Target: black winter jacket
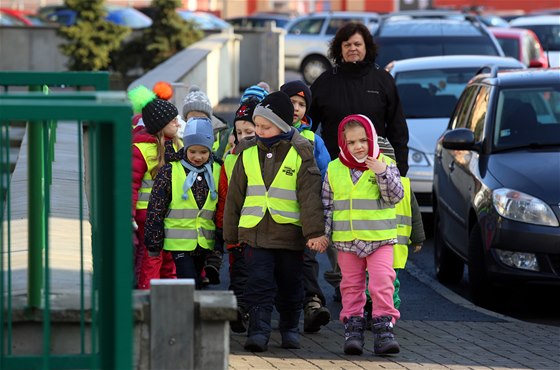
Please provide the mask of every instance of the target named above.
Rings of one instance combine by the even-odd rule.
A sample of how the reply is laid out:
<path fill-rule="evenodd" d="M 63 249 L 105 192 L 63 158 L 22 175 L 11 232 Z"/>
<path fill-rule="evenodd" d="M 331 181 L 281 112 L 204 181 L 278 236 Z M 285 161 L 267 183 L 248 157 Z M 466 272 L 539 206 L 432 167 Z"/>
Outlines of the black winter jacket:
<path fill-rule="evenodd" d="M 379 136 L 386 137 L 395 149 L 397 166 L 402 176 L 406 175 L 408 168 L 408 128 L 393 77 L 385 69 L 380 69 L 372 62 L 361 62 L 359 63 L 343 63 L 323 73 L 311 86 L 312 96 L 312 102 L 308 114 L 313 122 L 313 132 L 321 125 L 321 135 L 330 154 L 332 159 L 338 158 L 339 150 L 337 136 L 339 124 L 344 117 L 351 114 L 362 114 L 371 119 Z"/>

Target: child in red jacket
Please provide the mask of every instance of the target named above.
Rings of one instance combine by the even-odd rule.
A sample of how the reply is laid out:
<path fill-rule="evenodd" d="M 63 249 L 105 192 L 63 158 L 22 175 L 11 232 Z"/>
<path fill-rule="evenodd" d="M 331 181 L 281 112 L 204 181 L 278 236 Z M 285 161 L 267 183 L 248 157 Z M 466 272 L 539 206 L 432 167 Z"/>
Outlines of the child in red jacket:
<path fill-rule="evenodd" d="M 164 252 L 160 257 L 150 257 L 144 243 L 144 228 L 146 219 L 147 207 L 153 181 L 159 169 L 167 162 L 181 160 L 182 151 L 176 152 L 182 146 L 177 136 L 177 132 L 179 128 L 177 108 L 171 103 L 165 100 L 157 99 L 155 94 L 143 85 L 129 92 L 130 99 L 138 111 L 140 107 L 145 128 L 136 131 L 133 136 L 132 153 L 132 194 L 133 198 L 132 205 L 133 220 L 138 225 L 137 234 L 138 244 L 135 262 L 135 269 L 138 289 L 150 289 L 150 279 L 171 278 L 176 278 L 176 271 L 173 259 L 169 252 Z"/>

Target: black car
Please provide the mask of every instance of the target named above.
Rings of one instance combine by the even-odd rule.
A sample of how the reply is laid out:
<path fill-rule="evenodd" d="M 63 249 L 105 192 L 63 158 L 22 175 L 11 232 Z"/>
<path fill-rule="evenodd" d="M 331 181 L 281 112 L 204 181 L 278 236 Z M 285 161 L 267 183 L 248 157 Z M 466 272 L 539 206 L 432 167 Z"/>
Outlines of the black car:
<path fill-rule="evenodd" d="M 504 56 L 503 51 L 495 38 L 483 23 L 474 16 L 452 11 L 408 11 L 393 13 L 383 17 L 373 35 L 378 47 L 378 56 L 375 61 L 379 66 L 383 67 L 394 60 L 406 59 L 419 57 L 449 55 L 477 55 Z"/>
<path fill-rule="evenodd" d="M 435 155 L 433 193 L 434 225 L 434 254 L 437 278 L 443 282 L 457 282 L 461 280 L 465 261 L 468 266 L 470 292 L 475 303 L 484 305 L 492 302 L 492 288 L 496 283 L 517 284 L 560 284 L 560 69 L 540 69 L 500 72 L 492 70 L 490 74 L 480 74 L 471 79 L 461 96 L 451 117 L 447 131 L 437 140 Z"/>

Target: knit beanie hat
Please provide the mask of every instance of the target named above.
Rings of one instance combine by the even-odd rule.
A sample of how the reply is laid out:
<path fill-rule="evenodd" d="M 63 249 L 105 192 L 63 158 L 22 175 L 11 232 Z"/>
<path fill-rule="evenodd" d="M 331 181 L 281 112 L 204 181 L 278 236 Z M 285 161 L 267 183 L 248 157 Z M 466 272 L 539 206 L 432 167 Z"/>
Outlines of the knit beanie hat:
<path fill-rule="evenodd" d="M 261 116 L 269 120 L 283 132 L 286 133 L 290 131 L 294 112 L 293 104 L 291 102 L 287 94 L 281 91 L 276 91 L 266 96 L 255 108 L 253 115 L 253 122 L 256 116 Z"/>
<path fill-rule="evenodd" d="M 234 123 L 239 120 L 246 121 L 253 123 L 253 114 L 255 107 L 259 104 L 259 100 L 255 98 L 251 98 L 246 101 L 240 105 L 235 114 Z"/>
<path fill-rule="evenodd" d="M 253 85 L 246 89 L 245 89 L 243 94 L 240 100 L 240 104 L 242 104 L 246 101 L 252 98 L 255 98 L 261 101 L 270 93 L 266 89 L 258 85 Z"/>
<path fill-rule="evenodd" d="M 296 95 L 304 98 L 306 105 L 306 113 L 309 109 L 311 104 L 311 91 L 307 85 L 303 81 L 299 80 L 294 80 L 296 81 L 291 81 L 286 83 L 280 87 L 280 91 L 285 92 L 289 97 L 296 96 Z"/>
<path fill-rule="evenodd" d="M 358 121 L 364 129 L 367 137 L 369 146 L 367 156 L 378 159 L 380 152 L 377 138 L 377 134 L 374 126 L 370 119 L 367 116 L 359 114 L 351 114 L 353 115 L 346 116 L 340 123 L 338 127 L 338 143 L 340 151 L 339 154 L 339 158 L 342 163 L 348 167 L 358 169 L 363 171 L 367 170 L 367 166 L 365 162 L 359 161 L 351 154 L 346 144 L 344 128 L 350 121 Z"/>
<path fill-rule="evenodd" d="M 157 133 L 178 116 L 178 110 L 175 105 L 165 100 L 157 99 L 155 94 L 145 86 L 141 85 L 136 88 L 129 91 L 128 94 L 133 106 L 133 111 L 137 111 L 141 110 L 143 121 L 147 132 L 152 135 Z"/>
<path fill-rule="evenodd" d="M 186 149 L 187 148 L 193 145 L 200 145 L 208 148 L 211 152 L 214 141 L 214 137 L 212 123 L 209 118 L 194 117 L 187 120 L 183 136 L 183 143 Z"/>
<path fill-rule="evenodd" d="M 192 85 L 184 99 L 183 112 L 183 116 L 186 117 L 190 111 L 199 111 L 205 113 L 210 118 L 212 114 L 212 106 L 209 99 L 205 93 L 201 91 L 199 87 L 195 85 Z"/>

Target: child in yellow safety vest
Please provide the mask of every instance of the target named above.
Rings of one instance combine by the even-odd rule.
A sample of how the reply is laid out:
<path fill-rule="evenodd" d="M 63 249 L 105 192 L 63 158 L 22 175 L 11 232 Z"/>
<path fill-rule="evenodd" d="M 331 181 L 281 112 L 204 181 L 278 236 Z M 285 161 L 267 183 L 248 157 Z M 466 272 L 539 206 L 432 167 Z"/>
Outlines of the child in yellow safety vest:
<path fill-rule="evenodd" d="M 184 154 L 180 161 L 166 164 L 162 167 L 155 178 L 148 206 L 145 233 L 145 243 L 150 256 L 158 256 L 162 250 L 171 252 L 177 271 L 177 278 L 190 278 L 195 280 L 197 289 L 202 287 L 201 273 L 204 267 L 207 254 L 213 251 L 220 234 L 216 232 L 215 219 L 215 212 L 218 199 L 218 189 L 220 166 L 214 162 L 211 150 L 214 139 L 211 121 L 207 118 L 192 118 L 187 121 L 183 138 Z"/>
<path fill-rule="evenodd" d="M 219 195 L 216 216 L 216 224 L 219 229 L 223 229 L 223 218 L 225 203 L 232 172 L 238 157 L 236 146 L 241 140 L 254 138 L 255 134 L 255 126 L 253 122 L 253 113 L 256 106 L 260 101 L 256 98 L 246 99 L 238 108 L 235 114 L 234 121 L 234 145 L 231 151 L 225 158 L 220 174 Z M 242 333 L 247 330 L 248 318 L 247 312 L 243 295 L 247 278 L 247 270 L 243 254 L 243 246 L 239 244 L 230 244 L 226 245 L 229 256 L 229 273 L 230 281 L 229 290 L 233 291 L 237 299 L 237 320 L 230 322 L 230 326 L 233 332 Z"/>
<path fill-rule="evenodd" d="M 150 196 L 154 177 L 165 163 L 180 160 L 181 155 L 178 151 L 182 145 L 177 135 L 179 127 L 178 118 L 178 110 L 173 104 L 165 100 L 157 99 L 155 94 L 143 85 L 130 90 L 128 94 L 135 111 L 141 112 L 144 124 L 133 132 L 132 151 L 132 211 L 133 221 L 137 228 L 136 233 L 137 245 L 135 253 L 135 266 L 136 288 L 141 289 L 150 289 L 150 279 L 176 278 L 175 266 L 171 254 L 167 252 L 157 257 L 149 257 L 148 252 L 144 244 L 144 233 L 148 201 Z"/>
<path fill-rule="evenodd" d="M 233 168 L 224 211 L 224 238 L 227 244 L 243 244 L 248 275 L 243 295 L 249 315 L 248 335 L 244 346 L 247 351 L 260 352 L 267 350 L 271 332 L 271 317 L 274 305 L 279 313 L 279 326 L 282 348 L 300 348 L 299 335 L 299 321 L 303 306 L 304 293 L 302 276 L 303 266 L 303 251 L 306 246 L 316 248 L 326 247 L 327 241 L 324 235 L 323 210 L 320 197 L 321 176 L 313 155 L 313 148 L 307 139 L 301 136 L 291 125 L 294 111 L 291 101 L 285 93 L 278 91 L 268 95 L 256 106 L 253 115 L 256 131 L 256 139 L 241 141 L 235 148 L 239 156 Z"/>
<path fill-rule="evenodd" d="M 396 277 L 394 283 L 395 290 L 393 296 L 393 300 L 395 308 L 399 309 L 401 304 L 399 292 L 400 291 L 399 270 L 404 269 L 407 261 L 410 247 L 413 253 L 418 253 L 422 248 L 423 243 L 426 239 L 423 224 L 421 211 L 415 196 L 411 188 L 409 178 L 401 176 L 404 192 L 404 198 L 396 205 L 397 223 L 397 243 L 394 247 L 394 259 L 393 266 L 396 273 Z M 395 161 L 394 149 L 388 140 L 382 137 L 378 137 L 378 143 L 380 152 Z M 366 290 L 367 300 L 364 310 L 367 328 L 371 328 L 372 324 L 371 311 L 372 305 L 371 298 Z"/>
<path fill-rule="evenodd" d="M 366 116 L 356 114 L 345 117 L 340 123 L 338 129 L 339 158 L 330 162 L 323 184 L 322 194 L 325 211 L 326 234 L 330 236 L 338 253 L 337 258 L 342 274 L 340 286 L 342 301 L 340 319 L 345 324 L 345 334 L 344 353 L 358 355 L 363 353 L 365 323 L 363 310 L 366 299 L 366 269 L 369 273 L 368 289 L 373 299 L 374 333 L 374 353 L 379 354 L 391 354 L 400 352 L 400 347 L 394 336 L 393 326 L 400 316 L 399 311 L 393 306 L 393 299 L 395 272 L 393 268 L 393 247 L 397 242 L 397 227 L 395 205 L 403 198 L 403 188 L 397 166 L 389 158 L 379 153 L 376 131 L 371 121 Z"/>

